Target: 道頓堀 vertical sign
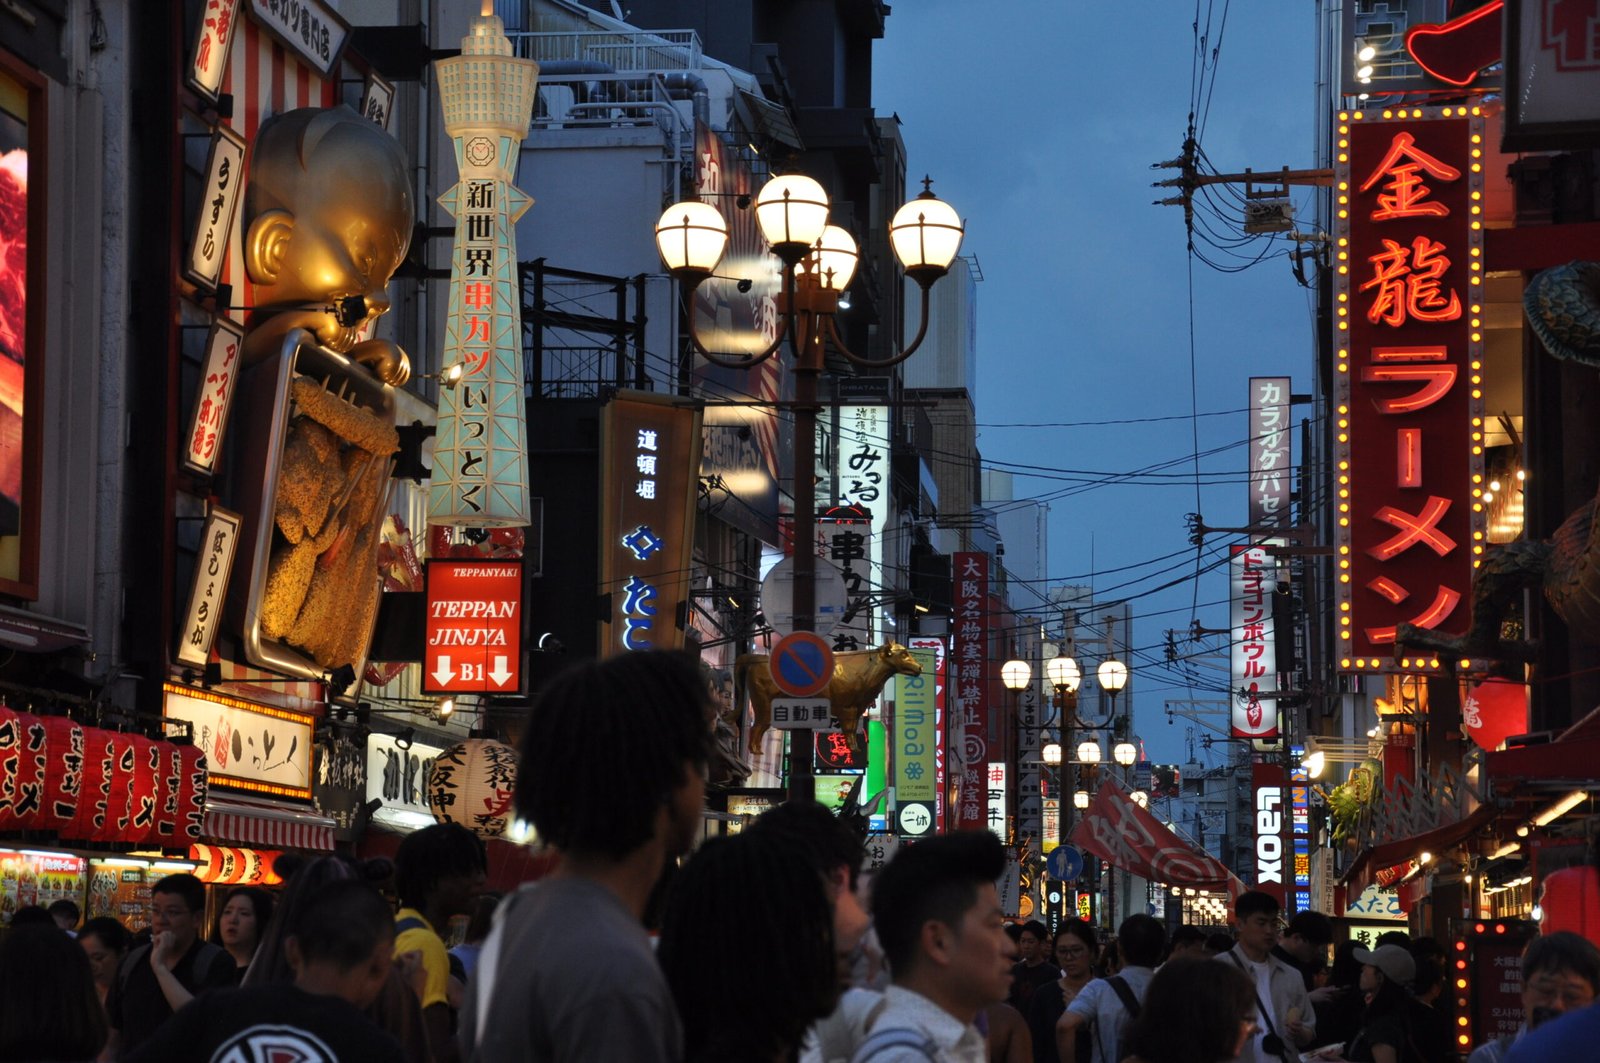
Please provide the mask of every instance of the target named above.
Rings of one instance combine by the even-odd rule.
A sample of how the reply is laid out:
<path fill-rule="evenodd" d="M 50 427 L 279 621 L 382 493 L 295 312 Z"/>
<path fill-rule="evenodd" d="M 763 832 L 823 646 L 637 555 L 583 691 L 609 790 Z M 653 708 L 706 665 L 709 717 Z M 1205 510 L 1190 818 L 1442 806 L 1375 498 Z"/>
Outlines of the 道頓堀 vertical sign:
<path fill-rule="evenodd" d="M 952 709 L 948 729 L 952 750 L 952 768 L 957 774 L 957 796 L 952 825 L 954 830 L 981 829 L 987 826 L 986 783 L 988 723 L 988 636 L 989 556 L 978 552 L 958 552 L 953 555 L 954 589 L 954 616 L 949 677 Z"/>
<path fill-rule="evenodd" d="M 601 410 L 601 593 L 609 596 L 610 606 L 600 625 L 599 647 L 601 656 L 631 650 L 679 648 L 684 632 L 680 625 L 689 596 L 695 494 L 698 487 L 702 421 L 695 406 L 654 393 L 619 391 Z"/>
<path fill-rule="evenodd" d="M 1473 106 L 1339 112 L 1336 181 L 1337 316 L 1334 343 L 1339 668 L 1348 672 L 1438 669 L 1435 655 L 1395 645 L 1400 624 L 1453 636 L 1464 633 L 1470 621 L 1470 586 L 1484 543 L 1482 356 L 1482 120 Z"/>
<path fill-rule="evenodd" d="M 475 527 L 528 525 L 529 507 L 520 305 L 514 225 L 533 200 L 512 184 L 519 148 L 531 116 L 539 68 L 534 61 L 515 58 L 499 17 L 474 17 L 460 55 L 436 63 L 446 130 L 453 140 L 461 180 L 439 199 L 456 221 L 445 339 L 440 366 L 461 371 L 455 384 L 441 387 L 428 512 L 429 523 Z"/>

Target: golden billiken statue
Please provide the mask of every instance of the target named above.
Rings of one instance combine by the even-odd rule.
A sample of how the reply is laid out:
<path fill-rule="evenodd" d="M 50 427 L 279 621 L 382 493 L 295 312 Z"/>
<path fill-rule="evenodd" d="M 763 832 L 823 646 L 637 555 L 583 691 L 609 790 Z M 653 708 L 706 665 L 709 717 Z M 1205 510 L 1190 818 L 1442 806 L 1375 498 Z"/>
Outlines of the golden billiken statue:
<path fill-rule="evenodd" d="M 321 346 L 359 364 L 385 385 L 402 386 L 411 375 L 407 354 L 390 341 L 360 338 L 369 323 L 389 309 L 387 284 L 406 254 L 415 215 L 406 159 L 397 142 L 377 125 L 342 107 L 291 111 L 263 122 L 253 147 L 245 196 L 244 262 L 255 289 L 245 345 L 246 361 L 257 362 L 279 353 L 291 331 L 304 329 Z M 349 370 L 339 379 L 302 373 L 293 379 L 291 408 L 279 466 L 276 496 L 261 520 L 272 520 L 271 556 L 259 610 L 260 636 L 290 645 L 325 670 L 359 662 L 365 654 L 379 595 L 376 555 L 397 441 L 391 409 L 379 410 L 347 393 Z"/>

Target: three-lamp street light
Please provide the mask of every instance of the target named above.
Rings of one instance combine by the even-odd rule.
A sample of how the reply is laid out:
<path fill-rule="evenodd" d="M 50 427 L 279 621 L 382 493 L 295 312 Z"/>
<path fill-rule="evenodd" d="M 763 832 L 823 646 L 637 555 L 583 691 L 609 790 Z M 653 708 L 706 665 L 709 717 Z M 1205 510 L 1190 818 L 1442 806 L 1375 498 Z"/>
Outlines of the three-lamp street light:
<path fill-rule="evenodd" d="M 753 354 L 709 351 L 698 334 L 693 311 L 686 315 L 688 341 L 708 362 L 726 368 L 749 369 L 775 356 L 787 341 L 795 374 L 793 475 L 794 541 L 793 617 L 795 630 L 813 630 L 815 618 L 815 491 L 815 444 L 819 379 L 827 343 L 855 365 L 879 371 L 904 361 L 917 350 L 927 333 L 931 286 L 948 272 L 960 249 L 965 227 L 952 207 L 932 195 L 931 181 L 924 179 L 924 192 L 901 206 L 889 224 L 890 244 L 904 271 L 921 289 L 921 319 L 915 339 L 896 355 L 876 360 L 859 356 L 844 344 L 834 320 L 860 258 L 855 238 L 842 227 L 829 224 L 830 199 L 821 184 L 806 175 L 775 176 L 762 187 L 753 204 L 757 224 L 771 251 L 782 262 L 782 290 L 778 300 L 778 333 L 766 349 Z M 677 278 L 686 298 L 712 275 L 728 246 L 730 228 L 713 204 L 692 198 L 668 207 L 655 226 L 656 242 L 665 266 Z M 809 801 L 813 795 L 810 744 L 790 741 L 789 798 Z"/>

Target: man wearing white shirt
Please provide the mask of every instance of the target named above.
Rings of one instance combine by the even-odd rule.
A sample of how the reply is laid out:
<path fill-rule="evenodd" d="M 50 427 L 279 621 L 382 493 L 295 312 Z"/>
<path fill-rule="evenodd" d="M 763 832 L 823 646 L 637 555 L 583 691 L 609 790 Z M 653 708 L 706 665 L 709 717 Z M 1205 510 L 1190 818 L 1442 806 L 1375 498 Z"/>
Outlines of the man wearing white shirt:
<path fill-rule="evenodd" d="M 985 1037 L 974 1024 L 979 1012 L 1006 999 L 1017 952 L 1007 933 L 995 883 L 1005 870 L 1006 854 L 998 837 L 987 831 L 970 831 L 937 837 L 901 848 L 873 881 L 872 908 L 876 929 L 891 970 L 892 982 L 885 995 L 885 1007 L 872 1022 L 868 1037 L 857 1049 L 852 1063 L 987 1063 Z"/>
<path fill-rule="evenodd" d="M 1217 962 L 1230 963 L 1244 972 L 1254 983 L 1257 1002 L 1256 1035 L 1246 1043 L 1238 1059 L 1242 1063 L 1280 1063 L 1299 1059 L 1299 1048 L 1309 1044 L 1314 1036 L 1314 1013 L 1300 972 L 1272 955 L 1272 948 L 1278 941 L 1282 912 L 1276 897 L 1254 889 L 1243 893 L 1234 901 L 1239 940 L 1233 949 L 1217 956 Z"/>

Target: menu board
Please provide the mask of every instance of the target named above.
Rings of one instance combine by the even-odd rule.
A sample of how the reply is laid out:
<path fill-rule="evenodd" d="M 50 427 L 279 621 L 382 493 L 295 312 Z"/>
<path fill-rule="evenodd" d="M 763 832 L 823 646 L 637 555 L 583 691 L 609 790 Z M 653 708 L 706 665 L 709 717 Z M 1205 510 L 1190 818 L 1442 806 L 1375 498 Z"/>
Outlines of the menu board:
<path fill-rule="evenodd" d="M 150 884 L 153 880 L 144 867 L 132 867 L 94 861 L 90 874 L 87 909 L 87 917 L 110 916 L 119 919 L 131 932 L 140 930 L 149 925 Z"/>
<path fill-rule="evenodd" d="M 0 925 L 9 925 L 18 908 L 34 905 L 46 907 L 58 900 L 69 899 L 83 907 L 85 860 L 77 856 L 16 852 L 0 852 Z"/>

